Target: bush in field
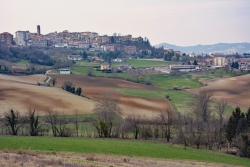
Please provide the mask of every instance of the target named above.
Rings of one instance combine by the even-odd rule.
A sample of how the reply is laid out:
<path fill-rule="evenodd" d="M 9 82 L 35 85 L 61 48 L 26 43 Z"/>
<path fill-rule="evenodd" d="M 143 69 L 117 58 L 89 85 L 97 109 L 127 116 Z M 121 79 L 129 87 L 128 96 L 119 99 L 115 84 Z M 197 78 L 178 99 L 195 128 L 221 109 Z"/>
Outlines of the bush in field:
<path fill-rule="evenodd" d="M 173 90 L 179 90 L 178 86 L 173 86 L 173 88 L 172 86 Z"/>
<path fill-rule="evenodd" d="M 202 80 L 197 81 L 204 86 L 207 86 L 208 85 L 207 82 L 206 82 Z"/>
<path fill-rule="evenodd" d="M 182 89 L 190 89 L 190 87 L 188 86 L 183 86 Z"/>

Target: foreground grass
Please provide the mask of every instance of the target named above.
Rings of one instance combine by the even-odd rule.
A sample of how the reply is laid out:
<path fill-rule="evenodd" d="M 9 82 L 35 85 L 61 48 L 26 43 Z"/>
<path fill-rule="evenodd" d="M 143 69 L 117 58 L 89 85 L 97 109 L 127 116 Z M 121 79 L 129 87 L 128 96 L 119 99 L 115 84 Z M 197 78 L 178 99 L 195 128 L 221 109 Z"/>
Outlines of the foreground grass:
<path fill-rule="evenodd" d="M 131 156 L 151 157 L 156 158 L 180 159 L 187 160 L 203 161 L 208 162 L 224 163 L 234 165 L 250 166 L 250 160 L 248 159 L 239 158 L 234 156 L 225 154 L 218 151 L 211 151 L 203 149 L 198 150 L 193 148 L 189 148 L 185 149 L 182 146 L 172 145 L 164 143 L 155 142 L 137 141 L 124 140 L 106 139 L 93 139 L 85 138 L 87 139 L 77 138 L 59 138 L 37 137 L 26 137 L 0 136 L 0 149 L 2 150 L 6 149 L 15 150 L 22 149 L 27 150 L 56 151 L 70 152 L 87 153 L 92 153 L 109 154 Z"/>

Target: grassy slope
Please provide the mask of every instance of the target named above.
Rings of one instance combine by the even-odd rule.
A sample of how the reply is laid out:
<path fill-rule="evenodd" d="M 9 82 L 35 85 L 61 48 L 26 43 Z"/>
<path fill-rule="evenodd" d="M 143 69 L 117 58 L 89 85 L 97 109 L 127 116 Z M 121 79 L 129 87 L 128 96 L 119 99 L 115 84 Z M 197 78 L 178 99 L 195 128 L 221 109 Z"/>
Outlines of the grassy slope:
<path fill-rule="evenodd" d="M 171 64 L 178 64 L 177 62 L 173 62 L 161 61 L 147 60 L 133 59 L 129 59 L 130 64 L 134 67 L 141 68 L 148 67 L 152 67 L 165 66 Z"/>
<path fill-rule="evenodd" d="M 46 151 L 62 151 L 69 152 L 92 153 L 98 153 L 111 154 L 133 156 L 138 156 L 159 158 L 180 159 L 213 162 L 220 163 L 224 163 L 237 165 L 250 166 L 250 159 L 244 159 L 229 155 L 216 151 L 210 151 L 205 149 L 198 150 L 193 148 L 189 148 L 185 149 L 181 146 L 173 145 L 163 143 L 140 141 L 119 140 L 111 139 L 92 139 L 70 138 L 58 138 L 36 137 L 22 137 L 4 136 L 0 136 L 0 150 L 7 149 L 15 150 L 20 149 L 26 149 Z"/>

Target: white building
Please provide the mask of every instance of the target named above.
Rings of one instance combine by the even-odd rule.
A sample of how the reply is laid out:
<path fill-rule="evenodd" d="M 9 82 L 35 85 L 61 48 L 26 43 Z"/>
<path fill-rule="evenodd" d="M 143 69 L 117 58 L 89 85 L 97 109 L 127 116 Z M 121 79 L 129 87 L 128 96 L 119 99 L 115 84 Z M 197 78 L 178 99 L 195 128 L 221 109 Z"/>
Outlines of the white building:
<path fill-rule="evenodd" d="M 62 68 L 57 70 L 61 71 L 60 72 L 60 74 L 70 74 L 71 72 L 69 68 Z"/>
<path fill-rule="evenodd" d="M 225 57 L 215 57 L 214 60 L 214 65 L 217 66 L 223 66 L 227 65 L 227 61 Z"/>
<path fill-rule="evenodd" d="M 82 57 L 79 55 L 68 55 L 68 59 L 70 60 L 74 60 L 77 61 L 82 60 Z"/>
<path fill-rule="evenodd" d="M 64 48 L 62 47 L 67 48 L 69 47 L 68 43 L 57 43 L 53 46 L 57 47 L 61 48 L 59 47 Z"/>
<path fill-rule="evenodd" d="M 16 38 L 15 36 L 15 40 L 17 45 L 26 46 L 28 42 L 31 38 L 30 32 L 28 31 L 17 31 L 15 34 Z"/>
<path fill-rule="evenodd" d="M 189 57 L 195 57 L 195 53 L 193 52 L 189 54 Z"/>
<path fill-rule="evenodd" d="M 180 70 L 181 69 L 195 69 L 196 65 L 170 65 L 169 67 L 171 70 L 176 69 Z"/>

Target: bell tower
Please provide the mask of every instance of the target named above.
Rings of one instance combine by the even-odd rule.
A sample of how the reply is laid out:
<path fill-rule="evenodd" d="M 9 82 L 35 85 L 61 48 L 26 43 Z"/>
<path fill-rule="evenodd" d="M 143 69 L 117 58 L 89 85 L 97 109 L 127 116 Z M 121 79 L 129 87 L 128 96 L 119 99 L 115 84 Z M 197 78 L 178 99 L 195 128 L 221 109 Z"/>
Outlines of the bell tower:
<path fill-rule="evenodd" d="M 37 35 L 40 36 L 41 34 L 40 29 L 40 25 L 37 25 Z"/>

